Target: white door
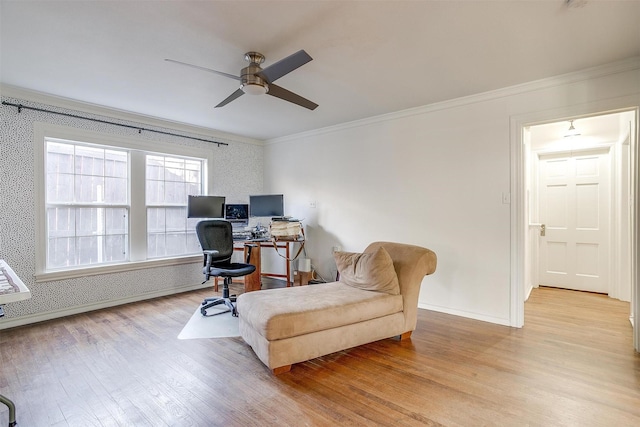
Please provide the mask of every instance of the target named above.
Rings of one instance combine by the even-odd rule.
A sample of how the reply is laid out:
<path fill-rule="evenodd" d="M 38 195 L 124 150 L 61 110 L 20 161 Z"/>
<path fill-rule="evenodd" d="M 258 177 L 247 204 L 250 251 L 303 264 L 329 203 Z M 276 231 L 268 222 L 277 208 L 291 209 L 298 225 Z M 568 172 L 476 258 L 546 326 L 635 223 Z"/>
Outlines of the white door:
<path fill-rule="evenodd" d="M 610 173 L 608 148 L 570 154 L 548 154 L 539 156 L 539 221 L 545 225 L 545 235 L 539 238 L 540 244 L 539 275 L 540 285 L 603 293 L 608 293 L 609 282 L 610 210 Z"/>

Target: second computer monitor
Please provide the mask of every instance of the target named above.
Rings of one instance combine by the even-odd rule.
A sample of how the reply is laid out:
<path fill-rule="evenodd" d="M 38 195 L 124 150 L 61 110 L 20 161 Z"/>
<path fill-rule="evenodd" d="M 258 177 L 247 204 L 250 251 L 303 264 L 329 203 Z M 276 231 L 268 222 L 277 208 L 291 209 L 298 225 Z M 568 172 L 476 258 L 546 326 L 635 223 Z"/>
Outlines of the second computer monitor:
<path fill-rule="evenodd" d="M 254 195 L 250 196 L 249 205 L 251 217 L 284 217 L 284 199 L 282 194 L 277 194 L 275 195 Z"/>

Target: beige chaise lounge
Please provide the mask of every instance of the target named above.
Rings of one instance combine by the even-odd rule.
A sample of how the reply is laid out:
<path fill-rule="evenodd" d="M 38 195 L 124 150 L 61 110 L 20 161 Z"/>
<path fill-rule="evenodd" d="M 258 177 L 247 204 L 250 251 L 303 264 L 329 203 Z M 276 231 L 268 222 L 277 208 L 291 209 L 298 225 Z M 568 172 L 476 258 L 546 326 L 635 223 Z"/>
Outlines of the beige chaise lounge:
<path fill-rule="evenodd" d="M 384 242 L 375 242 L 368 246 L 363 254 L 344 254 L 341 259 L 336 258 L 341 281 L 307 286 L 272 289 L 241 294 L 237 299 L 240 335 L 253 349 L 258 358 L 276 374 L 289 371 L 293 364 L 371 342 L 396 336 L 406 340 L 416 327 L 418 298 L 423 276 L 434 273 L 436 266 L 436 255 L 431 250 L 412 245 Z"/>

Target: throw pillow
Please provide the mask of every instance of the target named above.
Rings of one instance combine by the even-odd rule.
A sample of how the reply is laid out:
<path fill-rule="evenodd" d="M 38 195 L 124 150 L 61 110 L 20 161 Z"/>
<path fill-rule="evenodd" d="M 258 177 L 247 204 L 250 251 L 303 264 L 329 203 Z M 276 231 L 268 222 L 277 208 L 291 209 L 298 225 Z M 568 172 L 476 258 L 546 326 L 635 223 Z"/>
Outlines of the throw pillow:
<path fill-rule="evenodd" d="M 386 293 L 396 295 L 400 293 L 398 280 L 391 257 L 383 247 L 379 247 L 375 252 L 365 253 L 335 252 L 334 257 L 340 277 L 340 281 L 350 286 L 362 289 Z"/>

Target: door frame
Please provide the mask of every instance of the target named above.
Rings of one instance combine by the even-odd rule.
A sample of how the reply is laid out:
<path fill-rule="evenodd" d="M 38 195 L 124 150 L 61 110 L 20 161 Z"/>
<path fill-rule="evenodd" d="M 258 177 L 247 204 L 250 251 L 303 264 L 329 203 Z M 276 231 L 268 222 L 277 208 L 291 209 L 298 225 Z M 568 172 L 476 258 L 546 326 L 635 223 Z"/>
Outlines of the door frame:
<path fill-rule="evenodd" d="M 631 137 L 630 145 L 631 207 L 632 211 L 631 224 L 631 307 L 630 320 L 633 326 L 634 349 L 640 353 L 640 326 L 636 320 L 640 315 L 640 293 L 638 249 L 640 245 L 640 201 L 638 197 L 640 189 L 640 178 L 638 174 L 640 163 L 638 141 L 640 124 L 637 97 L 630 97 L 612 99 L 591 104 L 514 116 L 510 117 L 510 157 L 511 169 L 510 190 L 511 194 L 510 221 L 511 250 L 510 261 L 510 325 L 516 327 L 524 327 L 524 312 L 526 272 L 530 267 L 525 246 L 527 241 L 526 235 L 529 231 L 529 221 L 526 202 L 526 179 L 527 150 L 523 149 L 526 136 L 524 131 L 527 126 L 563 121 L 569 118 L 593 116 L 619 112 L 634 112 L 635 124 Z"/>

